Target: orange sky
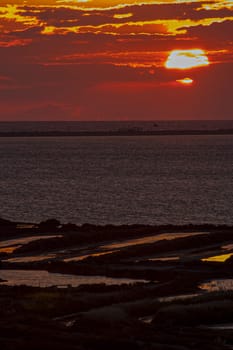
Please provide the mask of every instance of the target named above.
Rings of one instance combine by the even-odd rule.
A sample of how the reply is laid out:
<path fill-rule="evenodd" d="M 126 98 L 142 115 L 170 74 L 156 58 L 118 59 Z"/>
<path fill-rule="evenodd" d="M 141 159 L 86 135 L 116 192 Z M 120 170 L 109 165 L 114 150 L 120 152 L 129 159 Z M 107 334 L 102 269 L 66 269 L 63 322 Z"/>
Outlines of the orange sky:
<path fill-rule="evenodd" d="M 196 119 L 233 119 L 232 87 L 233 57 L 233 0 L 221 1 L 128 0 L 124 2 L 117 0 L 24 0 L 2 0 L 0 4 L 0 105 L 1 109 L 0 120 L 131 120 Z"/>

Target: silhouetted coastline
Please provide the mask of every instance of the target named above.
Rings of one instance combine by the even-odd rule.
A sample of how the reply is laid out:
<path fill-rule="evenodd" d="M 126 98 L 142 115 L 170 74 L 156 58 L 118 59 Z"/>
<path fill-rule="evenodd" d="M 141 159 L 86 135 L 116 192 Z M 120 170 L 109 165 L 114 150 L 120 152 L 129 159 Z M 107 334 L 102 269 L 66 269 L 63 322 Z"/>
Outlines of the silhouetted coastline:
<path fill-rule="evenodd" d="M 203 130 L 138 130 L 133 128 L 132 130 L 128 129 L 124 130 L 110 131 L 53 131 L 18 131 L 0 132 L 0 137 L 70 137 L 75 137 L 73 136 L 81 137 L 106 136 L 167 136 L 190 135 L 233 135 L 233 129 L 225 129 Z"/>

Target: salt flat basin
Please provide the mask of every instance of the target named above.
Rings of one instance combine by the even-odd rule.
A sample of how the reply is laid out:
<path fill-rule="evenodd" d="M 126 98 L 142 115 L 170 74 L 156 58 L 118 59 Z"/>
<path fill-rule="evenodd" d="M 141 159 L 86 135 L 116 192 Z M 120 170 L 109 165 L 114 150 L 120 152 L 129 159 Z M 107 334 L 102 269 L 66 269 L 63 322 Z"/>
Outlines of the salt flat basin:
<path fill-rule="evenodd" d="M 216 291 L 222 291 L 233 290 L 233 279 L 217 279 L 215 280 L 208 281 L 204 283 L 203 283 L 200 285 L 199 286 L 200 289 L 205 290 L 209 292 Z"/>
<path fill-rule="evenodd" d="M 45 254 L 26 256 L 24 256 L 9 258 L 1 260 L 4 262 L 17 263 L 21 263 L 38 262 L 45 261 L 57 258 L 59 258 L 59 251 L 58 254 L 54 254 L 48 253 L 50 254 Z M 63 261 L 68 262 L 75 262 L 85 260 L 86 258 L 93 257 L 97 257 L 106 255 L 110 255 L 112 252 L 116 252 L 120 250 L 113 250 L 115 251 L 99 252 L 93 253 L 72 257 L 63 259 Z M 1 253 L 1 248 L 0 251 Z"/>
<path fill-rule="evenodd" d="M 228 323 L 224 324 L 219 324 L 207 326 L 204 328 L 207 328 L 217 330 L 233 330 L 233 323 Z"/>
<path fill-rule="evenodd" d="M 21 245 L 16 245 L 14 246 L 9 246 L 1 248 L 0 249 L 0 253 L 5 253 L 10 254 L 14 252 L 17 248 L 21 247 Z"/>
<path fill-rule="evenodd" d="M 4 248 L 5 247 L 10 247 L 22 245 L 38 240 L 42 239 L 59 238 L 63 236 L 61 235 L 39 235 L 35 236 L 32 236 L 17 238 L 16 239 L 4 240 L 0 242 L 0 249 Z"/>
<path fill-rule="evenodd" d="M 209 234 L 205 232 L 191 232 L 187 233 L 167 233 L 149 236 L 144 237 L 130 240 L 123 240 L 99 246 L 99 251 L 92 253 L 86 254 L 64 259 L 64 261 L 68 262 L 75 261 L 81 261 L 87 258 L 91 257 L 95 257 L 107 255 L 120 251 L 120 248 L 124 248 L 124 247 L 136 245 L 153 243 L 162 240 L 172 240 L 177 238 L 193 236 L 207 234 Z M 154 257 L 156 258 L 147 259 L 152 261 L 155 260 L 165 261 L 174 260 L 178 261 L 180 257 L 171 257 L 173 258 L 167 257 Z"/>
<path fill-rule="evenodd" d="M 205 261 L 210 262 L 224 262 L 230 258 L 232 255 L 233 257 L 233 253 L 228 253 L 230 254 L 222 254 L 214 256 L 212 256 L 205 258 L 200 259 L 205 262 Z"/>
<path fill-rule="evenodd" d="M 233 244 L 231 243 L 229 244 L 223 245 L 221 248 L 225 250 L 233 250 Z"/>
<path fill-rule="evenodd" d="M 81 261 L 86 259 L 90 257 L 97 257 L 101 256 L 110 255 L 114 252 L 118 252 L 120 250 L 114 250 L 112 251 L 108 251 L 92 253 L 78 256 L 73 257 L 64 259 L 65 262 L 70 262 Z"/>
<path fill-rule="evenodd" d="M 17 263 L 21 263 L 38 262 L 50 260 L 56 258 L 56 254 L 41 254 L 43 255 L 28 256 L 18 257 L 6 259 L 1 260 L 4 262 Z"/>
<path fill-rule="evenodd" d="M 154 243 L 158 241 L 165 240 L 172 240 L 177 238 L 181 238 L 208 234 L 207 232 L 187 232 L 183 233 L 166 233 L 149 236 L 144 237 L 140 238 L 127 240 L 108 244 L 101 246 L 102 249 L 115 249 L 136 245 Z"/>
<path fill-rule="evenodd" d="M 113 278 L 102 276 L 94 276 L 72 275 L 68 274 L 52 273 L 42 270 L 0 270 L 0 278 L 4 280 L 0 285 L 15 286 L 24 285 L 34 287 L 49 287 L 53 286 L 62 287 L 72 286 L 73 287 L 77 287 L 83 284 L 98 284 L 103 283 L 107 285 L 133 284 L 139 282 L 145 283 L 149 282 L 145 280 L 141 280 L 122 278 Z"/>
<path fill-rule="evenodd" d="M 133 262 L 140 263 L 145 261 L 149 261 L 166 262 L 173 261 L 175 262 L 180 260 L 180 257 L 178 256 L 166 256 L 164 257 L 157 257 L 145 258 L 147 257 L 140 259 L 133 260 L 135 261 Z"/>
<path fill-rule="evenodd" d="M 138 320 L 146 324 L 151 324 L 153 320 L 154 316 L 153 314 L 152 316 L 150 316 L 140 317 Z"/>
<path fill-rule="evenodd" d="M 200 295 L 202 294 L 200 293 L 194 293 L 190 294 L 176 295 L 175 295 L 163 297 L 158 298 L 159 301 L 162 302 L 169 302 L 174 301 L 191 299 Z"/>
<path fill-rule="evenodd" d="M 164 260 L 164 262 L 175 261 L 179 261 L 180 259 L 180 257 L 178 256 L 169 256 L 167 257 L 162 257 L 148 258 L 147 261 L 159 261 L 163 262 Z"/>

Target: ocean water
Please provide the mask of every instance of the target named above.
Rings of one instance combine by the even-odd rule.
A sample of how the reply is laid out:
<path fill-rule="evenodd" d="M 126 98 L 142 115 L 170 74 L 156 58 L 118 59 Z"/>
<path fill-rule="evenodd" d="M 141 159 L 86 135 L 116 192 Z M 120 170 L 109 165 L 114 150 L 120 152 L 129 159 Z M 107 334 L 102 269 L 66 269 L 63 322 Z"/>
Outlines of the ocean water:
<path fill-rule="evenodd" d="M 129 136 L 107 137 L 50 137 L 0 138 L 0 217 L 21 221 L 36 222 L 50 218 L 57 218 L 63 222 L 103 224 L 173 224 L 198 223 L 233 224 L 233 136 L 204 135 L 190 136 Z M 18 122 L 14 126 L 19 131 Z M 38 128 L 35 122 L 33 128 Z M 4 125 L 0 125 L 1 131 Z"/>

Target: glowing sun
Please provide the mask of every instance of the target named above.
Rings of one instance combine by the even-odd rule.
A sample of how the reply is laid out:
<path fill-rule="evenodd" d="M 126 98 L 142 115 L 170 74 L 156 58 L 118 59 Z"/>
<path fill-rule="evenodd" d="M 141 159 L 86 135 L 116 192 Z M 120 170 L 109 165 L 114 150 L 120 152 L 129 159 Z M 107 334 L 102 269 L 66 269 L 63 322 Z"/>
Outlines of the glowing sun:
<path fill-rule="evenodd" d="M 190 49 L 188 50 L 173 50 L 169 55 L 166 62 L 165 63 L 165 67 L 168 69 L 188 69 L 202 66 L 206 66 L 210 64 L 208 58 L 205 53 L 202 49 Z"/>
<path fill-rule="evenodd" d="M 184 85 L 192 85 L 193 81 L 193 79 L 186 77 L 188 78 L 178 79 L 177 78 L 176 82 L 180 83 Z"/>

